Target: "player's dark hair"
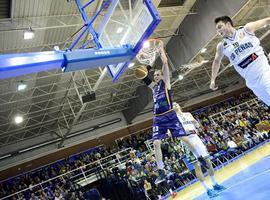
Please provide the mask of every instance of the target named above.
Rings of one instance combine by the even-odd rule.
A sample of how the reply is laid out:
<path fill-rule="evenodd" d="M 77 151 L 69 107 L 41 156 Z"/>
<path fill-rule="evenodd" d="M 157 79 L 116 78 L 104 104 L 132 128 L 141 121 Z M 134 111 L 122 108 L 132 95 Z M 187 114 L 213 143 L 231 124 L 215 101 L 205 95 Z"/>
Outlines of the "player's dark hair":
<path fill-rule="evenodd" d="M 220 16 L 222 17 L 218 17 L 214 20 L 215 24 L 216 24 L 221 21 L 221 22 L 225 23 L 229 23 L 228 22 L 233 26 L 233 22 L 231 18 L 228 16 Z"/>

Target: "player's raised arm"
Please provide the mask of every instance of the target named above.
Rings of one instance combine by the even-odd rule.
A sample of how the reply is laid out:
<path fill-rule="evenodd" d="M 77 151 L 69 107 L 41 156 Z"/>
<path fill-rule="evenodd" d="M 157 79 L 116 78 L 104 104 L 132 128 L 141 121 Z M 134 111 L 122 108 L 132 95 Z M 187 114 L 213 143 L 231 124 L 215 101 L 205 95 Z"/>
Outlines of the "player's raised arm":
<path fill-rule="evenodd" d="M 223 58 L 222 47 L 223 49 L 222 45 L 224 44 L 220 43 L 217 46 L 217 48 L 214 60 L 212 64 L 212 73 L 210 85 L 210 89 L 215 90 L 219 89 L 218 88 L 217 86 L 216 88 L 215 81 L 218 74 L 222 58 Z"/>
<path fill-rule="evenodd" d="M 169 70 L 168 61 L 163 45 L 163 44 L 162 42 L 162 46 L 160 50 L 160 55 L 162 62 L 163 66 L 162 64 L 162 70 L 164 82 L 165 82 L 168 89 L 171 89 L 170 80 Z"/>
<path fill-rule="evenodd" d="M 257 30 L 261 28 L 266 25 L 269 25 L 270 23 L 270 17 L 269 17 L 256 21 L 247 23 L 244 27 L 246 31 L 247 31 L 251 33 L 253 33 Z"/>

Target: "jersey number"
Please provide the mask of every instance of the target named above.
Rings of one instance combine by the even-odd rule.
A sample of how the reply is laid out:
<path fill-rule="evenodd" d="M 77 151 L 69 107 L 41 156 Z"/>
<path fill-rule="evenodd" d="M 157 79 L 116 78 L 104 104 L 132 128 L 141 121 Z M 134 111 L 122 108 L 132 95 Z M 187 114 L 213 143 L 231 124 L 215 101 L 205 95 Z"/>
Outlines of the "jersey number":
<path fill-rule="evenodd" d="M 233 43 L 234 48 L 235 48 L 239 47 L 239 43 L 237 42 L 235 43 Z"/>
<path fill-rule="evenodd" d="M 158 126 L 153 126 L 153 132 L 158 132 L 159 129 Z"/>

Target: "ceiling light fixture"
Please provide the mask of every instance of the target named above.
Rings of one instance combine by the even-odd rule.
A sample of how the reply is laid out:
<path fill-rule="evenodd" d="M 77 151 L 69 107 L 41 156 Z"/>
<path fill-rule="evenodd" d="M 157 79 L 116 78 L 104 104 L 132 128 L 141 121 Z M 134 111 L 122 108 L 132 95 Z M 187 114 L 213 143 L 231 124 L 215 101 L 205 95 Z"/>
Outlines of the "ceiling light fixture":
<path fill-rule="evenodd" d="M 24 39 L 27 40 L 33 39 L 35 34 L 31 27 L 29 27 L 29 29 L 24 32 Z"/>
<path fill-rule="evenodd" d="M 150 46 L 150 42 L 149 41 L 145 41 L 143 44 L 143 48 L 149 48 Z"/>
<path fill-rule="evenodd" d="M 22 91 L 26 89 L 27 87 L 27 86 L 25 83 L 24 84 L 22 80 L 18 85 L 17 88 L 18 91 Z"/>
<path fill-rule="evenodd" d="M 54 50 L 57 51 L 61 50 L 60 49 L 59 46 L 54 46 Z"/>
<path fill-rule="evenodd" d="M 118 27 L 117 31 L 115 32 L 118 34 L 122 32 L 123 32 L 124 28 L 122 27 Z"/>
<path fill-rule="evenodd" d="M 133 62 L 131 62 L 128 66 L 128 68 L 130 68 L 134 67 L 135 63 Z"/>
<path fill-rule="evenodd" d="M 207 48 L 202 48 L 200 52 L 203 53 L 205 53 L 207 50 Z"/>
<path fill-rule="evenodd" d="M 27 85 L 22 81 L 21 80 L 17 86 L 17 90 L 20 91 L 25 90 L 27 87 Z"/>
<path fill-rule="evenodd" d="M 20 115 L 18 115 L 14 117 L 14 120 L 16 124 L 19 124 L 23 122 L 23 117 Z"/>
<path fill-rule="evenodd" d="M 178 80 L 183 80 L 184 76 L 180 74 L 178 76 Z"/>

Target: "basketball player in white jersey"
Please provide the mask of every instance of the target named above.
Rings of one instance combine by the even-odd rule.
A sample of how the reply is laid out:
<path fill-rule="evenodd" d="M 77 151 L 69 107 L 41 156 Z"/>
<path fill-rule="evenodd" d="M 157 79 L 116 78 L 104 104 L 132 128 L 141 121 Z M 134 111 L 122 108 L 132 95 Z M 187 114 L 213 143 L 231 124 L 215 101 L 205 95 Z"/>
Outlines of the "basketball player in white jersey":
<path fill-rule="evenodd" d="M 261 99 L 265 103 L 270 107 L 270 67 L 268 62 L 267 57 L 264 53 L 263 49 L 260 45 L 260 40 L 255 36 L 254 32 L 259 29 L 265 26 L 270 24 L 270 17 L 266 18 L 256 21 L 248 23 L 242 28 L 237 29 L 233 27 L 233 23 L 230 17 L 226 16 L 222 16 L 215 19 L 216 29 L 219 35 L 221 35 L 224 39 L 217 45 L 217 49 L 215 57 L 212 66 L 212 74 L 210 86 L 211 90 L 215 90 L 219 88 L 215 86 L 215 80 L 217 76 L 220 67 L 221 61 L 224 55 L 228 58 L 235 69 L 246 81 L 247 87 L 251 89 L 257 97 Z"/>
<path fill-rule="evenodd" d="M 173 102 L 173 107 L 176 112 L 176 113 L 186 132 L 189 133 L 188 138 L 189 143 L 184 142 L 192 152 L 197 159 L 194 163 L 195 171 L 196 175 L 200 182 L 204 187 L 209 197 L 213 197 L 217 196 L 217 192 L 224 190 L 226 188 L 223 186 L 218 184 L 214 176 L 214 169 L 213 169 L 211 161 L 209 157 L 209 154 L 205 146 L 202 141 L 197 134 L 198 132 L 198 128 L 200 128 L 200 124 L 195 120 L 191 113 L 187 112 L 182 112 L 181 108 L 178 103 Z M 198 160 L 199 156 L 203 156 L 209 166 L 209 169 L 207 169 L 209 175 L 212 183 L 212 188 L 206 185 L 205 180 L 205 178 L 202 171 L 200 163 Z M 189 145 L 191 144 L 192 146 Z M 197 148 L 192 148 L 195 147 Z"/>

